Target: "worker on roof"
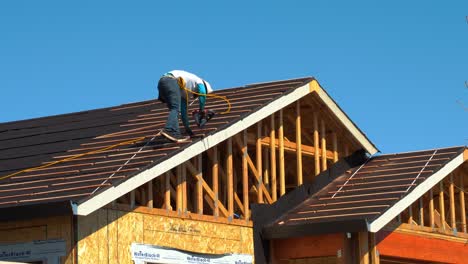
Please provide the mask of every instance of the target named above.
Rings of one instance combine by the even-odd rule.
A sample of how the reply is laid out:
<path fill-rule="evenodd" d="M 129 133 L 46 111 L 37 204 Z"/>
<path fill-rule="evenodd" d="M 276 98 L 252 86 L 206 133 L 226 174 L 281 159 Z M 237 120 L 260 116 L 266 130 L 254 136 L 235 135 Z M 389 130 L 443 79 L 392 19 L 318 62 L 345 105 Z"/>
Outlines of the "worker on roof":
<path fill-rule="evenodd" d="M 210 84 L 208 82 L 194 74 L 180 70 L 173 70 L 163 75 L 158 82 L 159 100 L 164 103 L 166 103 L 169 113 L 165 127 L 161 130 L 161 134 L 170 140 L 176 142 L 184 142 L 189 140 L 193 133 L 189 126 L 188 113 L 187 114 L 188 108 L 189 92 L 194 99 L 198 97 L 199 105 L 199 111 L 203 113 L 206 101 L 206 94 L 213 91 Z M 181 134 L 179 127 L 179 122 L 178 118 L 180 112 L 181 118 L 186 132 L 188 136 Z"/>

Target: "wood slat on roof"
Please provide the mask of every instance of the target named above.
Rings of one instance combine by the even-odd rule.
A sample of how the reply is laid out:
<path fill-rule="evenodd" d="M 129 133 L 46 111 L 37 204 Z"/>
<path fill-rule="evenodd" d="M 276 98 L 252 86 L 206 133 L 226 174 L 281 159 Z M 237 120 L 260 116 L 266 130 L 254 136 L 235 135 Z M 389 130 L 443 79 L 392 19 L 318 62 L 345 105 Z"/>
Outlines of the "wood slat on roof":
<path fill-rule="evenodd" d="M 87 199 L 111 186 L 116 185 L 140 172 L 161 162 L 199 140 L 183 144 L 173 144 L 154 136 L 164 125 L 167 112 L 163 104 L 154 100 L 108 108 L 0 124 L 0 208 L 5 207 L 62 201 L 71 201 L 78 202 Z M 310 82 L 312 77 L 259 84 L 236 88 L 216 91 L 219 95 L 227 96 L 232 104 L 231 113 L 224 115 L 219 115 L 202 129 L 194 129 L 195 134 L 207 136 L 225 128 L 272 101 Z M 208 99 L 206 107 L 221 112 L 227 107 L 220 99 Z M 29 171 L 21 171 L 30 168 L 35 168 L 57 161 L 62 161 L 53 165 Z M 123 142 L 129 143 L 108 148 Z M 189 110 L 196 110 L 196 103 Z M 136 142 L 127 142 L 139 138 L 143 137 Z M 195 127 L 192 120 L 191 127 Z"/>
<path fill-rule="evenodd" d="M 438 171 L 456 157 L 462 155 L 466 147 L 452 147 L 454 148 L 436 149 L 416 152 L 384 155 L 373 157 L 361 165 L 356 167 L 337 177 L 323 189 L 311 196 L 264 228 L 267 237 L 283 237 L 289 235 L 294 236 L 307 233 L 320 233 L 324 227 L 322 223 L 329 224 L 327 231 L 334 232 L 344 231 L 348 228 L 347 232 L 356 231 L 352 228 L 365 228 L 410 193 L 419 185 L 429 179 Z"/>

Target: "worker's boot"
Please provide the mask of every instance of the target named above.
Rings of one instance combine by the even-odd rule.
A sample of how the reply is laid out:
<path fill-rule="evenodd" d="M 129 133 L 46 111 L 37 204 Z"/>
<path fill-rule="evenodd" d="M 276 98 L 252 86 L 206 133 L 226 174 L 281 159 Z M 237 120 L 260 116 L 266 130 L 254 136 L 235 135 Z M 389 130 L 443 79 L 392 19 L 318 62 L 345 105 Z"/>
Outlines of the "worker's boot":
<path fill-rule="evenodd" d="M 168 139 L 176 143 L 180 143 L 187 142 L 191 139 L 190 138 L 189 136 L 178 135 L 172 132 L 165 130 L 167 129 L 162 129 L 161 131 L 161 135 L 162 135 Z"/>

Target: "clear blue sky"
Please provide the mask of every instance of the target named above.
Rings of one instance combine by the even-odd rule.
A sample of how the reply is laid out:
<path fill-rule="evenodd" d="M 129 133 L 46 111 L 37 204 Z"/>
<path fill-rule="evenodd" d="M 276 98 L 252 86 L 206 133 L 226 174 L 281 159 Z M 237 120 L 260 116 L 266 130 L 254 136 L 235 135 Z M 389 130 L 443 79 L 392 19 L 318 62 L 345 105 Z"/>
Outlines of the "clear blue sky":
<path fill-rule="evenodd" d="M 468 108 L 468 89 L 463 85 L 468 78 L 468 1 L 313 1 L 37 1 L 0 1 L 0 122 L 10 121 L 97 108 L 156 98 L 156 84 L 161 74 L 172 69 L 185 69 L 196 73 L 210 81 L 215 88 L 227 88 L 251 83 L 314 75 L 345 111 L 384 153 L 468 144 L 468 110 L 464 110 L 462 104 Z"/>

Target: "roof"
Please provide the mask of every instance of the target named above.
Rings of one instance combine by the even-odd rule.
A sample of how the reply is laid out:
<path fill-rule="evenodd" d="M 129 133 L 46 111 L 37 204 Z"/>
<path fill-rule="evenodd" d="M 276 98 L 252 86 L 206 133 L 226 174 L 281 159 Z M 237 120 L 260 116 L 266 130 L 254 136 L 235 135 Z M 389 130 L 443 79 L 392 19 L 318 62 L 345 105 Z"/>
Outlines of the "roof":
<path fill-rule="evenodd" d="M 264 227 L 263 231 L 265 237 L 276 238 L 322 233 L 367 231 L 376 232 L 383 227 L 465 161 L 468 151 L 464 146 L 403 153 L 382 155 L 370 158 L 339 175 L 335 175 L 328 184 L 299 203 L 272 222 Z"/>
<path fill-rule="evenodd" d="M 179 144 L 169 143 L 156 133 L 164 126 L 167 113 L 165 105 L 155 100 L 140 102 L 102 109 L 0 124 L 0 208 L 64 201 L 69 201 L 76 205 L 75 214 L 86 215 L 204 151 L 241 131 L 282 108 L 314 91 L 328 105 L 354 137 L 372 154 L 378 150 L 323 90 L 312 77 L 255 84 L 230 89 L 218 90 L 216 94 L 228 97 L 232 105 L 230 113 L 217 116 L 202 129 L 196 128 L 192 130 L 198 137 L 187 143 Z M 220 98 L 207 100 L 207 108 L 220 112 L 226 110 L 226 104 Z M 195 105 L 188 110 L 195 110 Z"/>

